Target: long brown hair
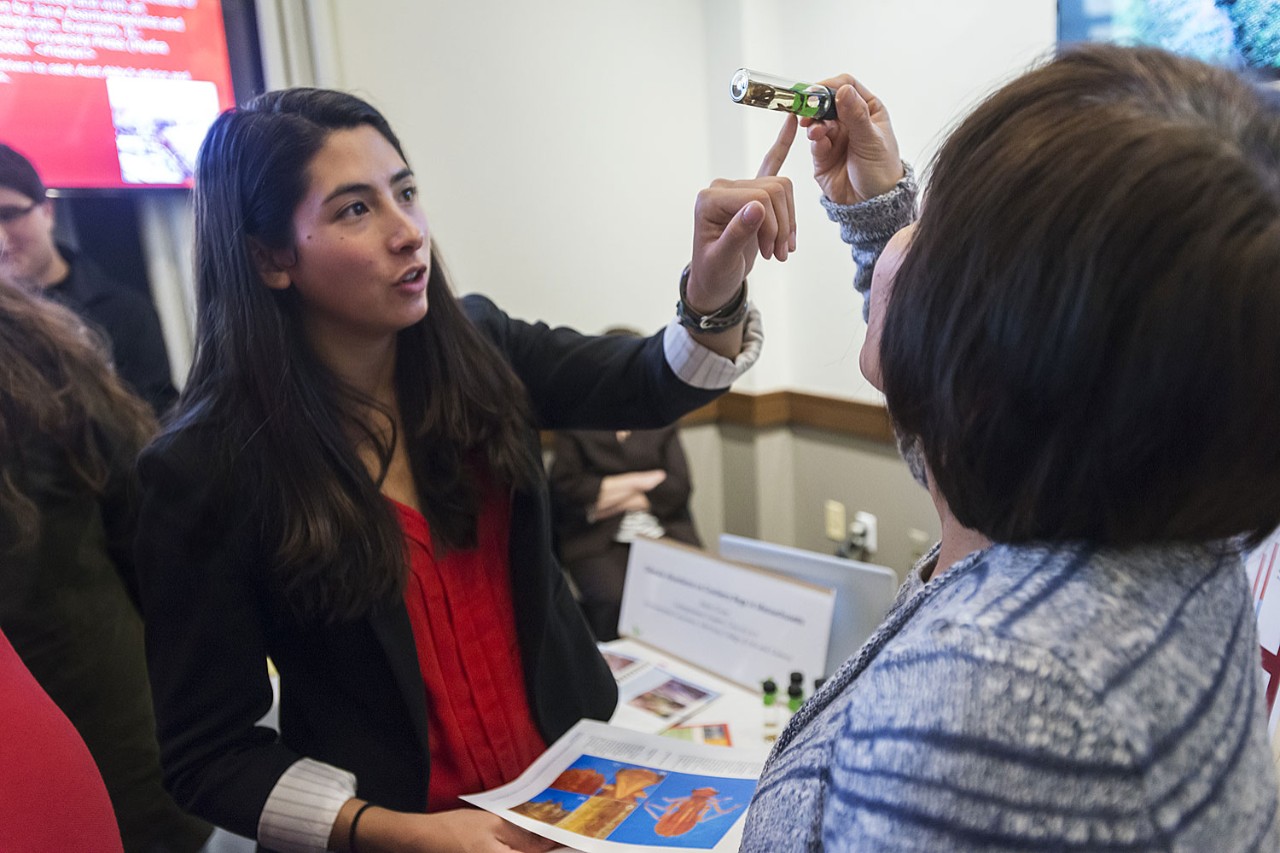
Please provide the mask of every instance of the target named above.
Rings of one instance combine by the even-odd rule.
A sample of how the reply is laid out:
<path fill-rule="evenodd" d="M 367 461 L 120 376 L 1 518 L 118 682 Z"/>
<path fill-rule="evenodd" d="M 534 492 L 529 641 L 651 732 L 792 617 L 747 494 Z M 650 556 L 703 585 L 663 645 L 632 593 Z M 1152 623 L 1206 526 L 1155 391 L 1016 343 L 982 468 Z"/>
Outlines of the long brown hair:
<path fill-rule="evenodd" d="M 88 494 L 101 495 L 109 474 L 108 452 L 125 452 L 133 458 L 156 431 L 155 419 L 146 403 L 126 389 L 111 367 L 105 342 L 67 308 L 0 281 L 0 513 L 5 533 L 0 549 L 7 550 L 31 546 L 39 535 L 40 509 L 28 491 L 21 448 L 26 442 L 25 437 L 34 435 L 53 446 L 70 474 L 68 481 Z"/>

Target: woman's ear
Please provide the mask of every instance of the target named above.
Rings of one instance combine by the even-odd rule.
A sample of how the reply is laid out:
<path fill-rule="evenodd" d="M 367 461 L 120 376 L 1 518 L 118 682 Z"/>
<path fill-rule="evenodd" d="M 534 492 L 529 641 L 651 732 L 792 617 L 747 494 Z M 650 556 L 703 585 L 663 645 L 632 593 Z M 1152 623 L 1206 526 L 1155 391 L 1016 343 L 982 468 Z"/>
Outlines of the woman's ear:
<path fill-rule="evenodd" d="M 292 284 L 288 269 L 292 262 L 286 262 L 284 258 L 289 253 L 284 251 L 273 251 L 254 238 L 249 238 L 249 246 L 251 255 L 256 268 L 264 284 L 271 289 L 280 290 L 287 290 Z"/>

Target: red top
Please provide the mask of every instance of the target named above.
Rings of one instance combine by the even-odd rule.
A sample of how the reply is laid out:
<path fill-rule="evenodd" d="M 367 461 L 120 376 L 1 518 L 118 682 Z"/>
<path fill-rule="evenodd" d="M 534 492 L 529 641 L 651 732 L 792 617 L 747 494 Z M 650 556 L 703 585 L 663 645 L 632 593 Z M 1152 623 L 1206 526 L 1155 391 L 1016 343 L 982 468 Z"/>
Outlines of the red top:
<path fill-rule="evenodd" d="M 75 728 L 34 679 L 5 637 L 0 632 L 0 716 L 5 730 L 0 737 L 0 801 L 5 819 L 0 820 L 0 850 L 39 853 L 74 850 L 89 853 L 121 853 L 121 839 L 107 791 L 93 759 Z"/>
<path fill-rule="evenodd" d="M 485 499 L 478 521 L 478 545 L 473 549 L 448 551 L 441 560 L 435 559 L 427 520 L 416 510 L 392 500 L 405 536 L 410 573 L 404 596 L 427 696 L 430 771 L 427 808 L 430 812 L 462 806 L 456 797 L 489 789 L 513 780 L 545 750 L 546 745 L 534 722 L 529 708 L 516 633 L 508 557 L 510 510 L 508 497 L 494 489 Z"/>

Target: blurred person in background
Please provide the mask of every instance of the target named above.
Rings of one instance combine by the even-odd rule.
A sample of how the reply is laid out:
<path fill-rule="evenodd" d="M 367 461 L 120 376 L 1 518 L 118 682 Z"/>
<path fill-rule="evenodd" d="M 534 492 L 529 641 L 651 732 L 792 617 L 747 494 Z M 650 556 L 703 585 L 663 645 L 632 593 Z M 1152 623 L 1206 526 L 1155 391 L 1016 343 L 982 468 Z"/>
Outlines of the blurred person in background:
<path fill-rule="evenodd" d="M 7 145 L 0 145 L 0 275 L 33 292 L 39 291 L 72 309 L 106 337 L 116 372 L 132 390 L 144 398 L 158 417 L 177 399 L 159 319 L 151 301 L 143 294 L 111 279 L 94 262 L 55 240 L 55 208 L 39 175 L 29 159 Z"/>
<path fill-rule="evenodd" d="M 702 547 L 689 508 L 692 486 L 677 424 L 651 430 L 561 430 L 554 433 L 553 456 L 549 474 L 558 556 L 577 587 L 579 602 L 597 640 L 606 641 L 618 638 L 618 621 L 630 547 L 637 538 L 668 538 L 695 547 Z M 614 327 L 605 334 L 641 337 L 634 329 Z"/>
<path fill-rule="evenodd" d="M 36 681 L 77 728 L 100 770 L 128 853 L 178 853 L 200 849 L 212 827 L 182 812 L 163 788 L 132 557 L 137 495 L 134 466 L 139 450 L 154 433 L 156 422 L 149 407 L 125 387 L 110 367 L 104 341 L 67 308 L 11 284 L 0 282 L 0 627 Z"/>

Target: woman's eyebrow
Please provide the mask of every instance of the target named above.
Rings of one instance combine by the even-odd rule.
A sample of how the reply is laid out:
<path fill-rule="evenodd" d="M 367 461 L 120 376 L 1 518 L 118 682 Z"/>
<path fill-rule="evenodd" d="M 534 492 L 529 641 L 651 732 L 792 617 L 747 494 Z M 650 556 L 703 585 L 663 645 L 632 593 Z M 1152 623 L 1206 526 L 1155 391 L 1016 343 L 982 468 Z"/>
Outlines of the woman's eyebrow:
<path fill-rule="evenodd" d="M 327 203 L 345 194 L 355 194 L 371 192 L 375 191 L 374 185 L 363 182 L 351 182 L 337 187 L 324 198 L 322 203 Z M 388 184 L 394 185 L 414 175 L 413 170 L 407 167 L 393 174 Z"/>
<path fill-rule="evenodd" d="M 373 192 L 374 188 L 371 184 L 360 182 L 353 182 L 338 186 L 325 197 L 322 203 L 327 203 L 343 195 Z"/>

